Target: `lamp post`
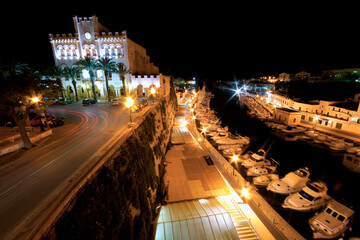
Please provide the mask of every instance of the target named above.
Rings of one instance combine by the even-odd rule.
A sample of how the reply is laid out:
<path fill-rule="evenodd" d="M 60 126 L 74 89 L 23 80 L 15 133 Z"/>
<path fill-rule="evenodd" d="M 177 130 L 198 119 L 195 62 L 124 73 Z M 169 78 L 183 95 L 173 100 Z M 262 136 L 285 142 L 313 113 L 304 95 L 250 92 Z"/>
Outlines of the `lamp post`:
<path fill-rule="evenodd" d="M 235 162 L 235 166 L 236 166 L 238 159 L 239 161 L 238 155 L 233 155 L 231 159 L 232 159 L 232 162 Z M 234 170 L 235 168 L 233 168 L 233 174 L 235 177 Z"/>
<path fill-rule="evenodd" d="M 133 99 L 131 97 L 127 97 L 126 100 L 125 105 L 128 109 L 129 107 L 130 119 L 130 123 L 133 123 L 131 115 L 131 109 L 134 103 Z"/>
<path fill-rule="evenodd" d="M 315 123 L 314 128 L 314 130 L 316 130 L 316 126 L 318 122 L 319 117 L 317 116 L 315 116 L 314 119 Z"/>

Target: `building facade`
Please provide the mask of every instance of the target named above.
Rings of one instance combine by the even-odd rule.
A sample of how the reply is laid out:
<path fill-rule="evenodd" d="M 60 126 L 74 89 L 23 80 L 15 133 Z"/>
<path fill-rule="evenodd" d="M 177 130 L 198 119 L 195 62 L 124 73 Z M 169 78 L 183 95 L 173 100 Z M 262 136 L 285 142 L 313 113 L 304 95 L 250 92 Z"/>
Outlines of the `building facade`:
<path fill-rule="evenodd" d="M 360 134 L 360 105 L 358 101 L 323 101 L 323 100 L 304 103 L 305 102 L 295 101 L 285 96 L 273 93 L 268 95 L 267 102 L 274 105 L 278 108 L 288 108 L 292 111 L 297 111 L 301 116 L 301 121 L 307 122 L 322 126 L 350 132 L 354 132 Z"/>
<path fill-rule="evenodd" d="M 116 63 L 122 63 L 126 66 L 130 73 L 125 76 L 125 87 L 131 95 L 140 97 L 146 94 L 146 89 L 152 87 L 160 88 L 163 76 L 159 73 L 159 69 L 154 64 L 150 62 L 150 58 L 146 53 L 146 49 L 128 38 L 125 30 L 120 34 L 117 32 L 113 33 L 99 23 L 97 16 L 93 15 L 92 16 L 83 18 L 75 16 L 73 18 L 75 34 L 49 35 L 55 63 L 58 66 L 72 66 L 79 60 L 87 56 L 95 59 L 99 59 L 105 57 L 110 58 Z M 84 69 L 77 81 L 77 91 L 80 98 L 89 98 L 93 97 L 89 73 Z M 108 77 L 111 97 L 120 97 L 123 87 L 119 75 L 115 73 L 110 73 Z M 98 69 L 95 73 L 95 86 L 97 97 L 103 99 L 107 97 L 104 72 Z M 62 79 L 66 97 L 74 97 L 74 91 L 72 81 L 66 77 Z"/>

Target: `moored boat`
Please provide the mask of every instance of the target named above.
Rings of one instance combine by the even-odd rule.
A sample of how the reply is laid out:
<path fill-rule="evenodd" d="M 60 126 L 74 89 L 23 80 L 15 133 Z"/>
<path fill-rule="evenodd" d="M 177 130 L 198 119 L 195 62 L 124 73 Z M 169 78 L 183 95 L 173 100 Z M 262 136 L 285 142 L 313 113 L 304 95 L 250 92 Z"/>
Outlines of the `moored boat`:
<path fill-rule="evenodd" d="M 276 166 L 262 166 L 260 167 L 252 167 L 248 169 L 247 170 L 247 175 L 250 176 L 258 176 L 270 174 L 275 172 L 276 170 Z"/>
<path fill-rule="evenodd" d="M 264 175 L 256 177 L 253 178 L 253 184 L 257 186 L 266 186 L 272 181 L 278 180 L 279 179 L 279 175 L 277 174 L 266 174 L 268 175 Z"/>
<path fill-rule="evenodd" d="M 308 182 L 310 173 L 308 168 L 306 166 L 305 168 L 301 168 L 295 171 L 291 172 L 287 174 L 281 179 L 270 182 L 267 188 L 267 190 L 280 194 L 289 194 L 300 191 L 306 184 Z"/>
<path fill-rule="evenodd" d="M 314 211 L 326 205 L 331 198 L 327 195 L 327 188 L 326 184 L 320 181 L 315 181 L 307 184 L 302 190 L 287 197 L 282 204 L 283 208 L 289 208 L 298 211 L 305 212 Z"/>
<path fill-rule="evenodd" d="M 319 213 L 314 215 L 313 217 L 309 219 L 309 224 L 313 232 L 313 239 L 332 239 L 338 237 L 344 233 L 348 229 L 350 225 L 350 221 L 354 214 L 354 211 L 338 202 L 334 200 L 331 200 L 323 211 Z"/>

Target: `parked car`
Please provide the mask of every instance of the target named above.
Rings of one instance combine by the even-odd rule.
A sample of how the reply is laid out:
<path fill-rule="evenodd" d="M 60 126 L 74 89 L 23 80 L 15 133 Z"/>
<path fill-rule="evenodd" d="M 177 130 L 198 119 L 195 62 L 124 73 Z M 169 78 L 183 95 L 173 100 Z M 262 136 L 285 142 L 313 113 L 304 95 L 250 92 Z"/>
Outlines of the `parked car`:
<path fill-rule="evenodd" d="M 125 101 L 122 99 L 118 98 L 114 98 L 113 100 L 112 98 L 112 104 L 113 106 L 117 106 L 124 105 Z"/>
<path fill-rule="evenodd" d="M 42 116 L 37 116 L 35 117 L 30 120 L 31 126 L 39 126 L 40 124 L 40 123 Z M 52 114 L 47 114 L 45 115 L 46 117 L 46 121 L 54 121 L 56 120 L 56 116 Z"/>
<path fill-rule="evenodd" d="M 69 104 L 73 103 L 73 100 L 69 97 L 64 97 L 66 98 L 58 97 L 60 98 L 56 100 L 56 104 L 61 104 L 66 105 L 64 104 Z"/>
<path fill-rule="evenodd" d="M 96 100 L 92 99 L 84 99 L 82 102 L 83 105 L 86 106 L 84 105 L 95 104 L 96 102 Z"/>

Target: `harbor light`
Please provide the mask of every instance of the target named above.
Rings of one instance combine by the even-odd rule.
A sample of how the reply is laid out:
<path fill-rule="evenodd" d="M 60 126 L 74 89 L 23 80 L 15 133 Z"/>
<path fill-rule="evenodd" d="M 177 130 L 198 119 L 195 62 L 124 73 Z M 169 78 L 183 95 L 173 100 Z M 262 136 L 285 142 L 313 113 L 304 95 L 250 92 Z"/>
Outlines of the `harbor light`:
<path fill-rule="evenodd" d="M 241 190 L 241 195 L 245 197 L 245 198 L 249 198 L 250 194 L 248 189 L 244 188 Z"/>
<path fill-rule="evenodd" d="M 237 162 L 239 160 L 238 155 L 233 155 L 231 159 L 232 159 L 233 162 Z"/>
<path fill-rule="evenodd" d="M 30 100 L 35 103 L 39 102 L 39 99 L 36 97 L 34 97 Z"/>
<path fill-rule="evenodd" d="M 192 116 L 192 119 L 195 120 L 196 118 L 196 116 Z"/>

